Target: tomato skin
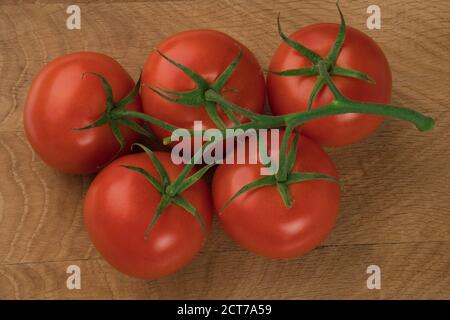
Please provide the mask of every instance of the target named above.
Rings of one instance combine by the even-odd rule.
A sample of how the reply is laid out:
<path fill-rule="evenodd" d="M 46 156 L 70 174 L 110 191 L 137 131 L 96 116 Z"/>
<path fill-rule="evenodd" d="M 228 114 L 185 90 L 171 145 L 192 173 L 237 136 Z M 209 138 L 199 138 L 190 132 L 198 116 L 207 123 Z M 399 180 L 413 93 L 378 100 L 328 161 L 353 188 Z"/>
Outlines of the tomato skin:
<path fill-rule="evenodd" d="M 119 150 L 119 145 L 113 135 L 109 125 L 80 131 L 73 130 L 90 124 L 99 119 L 106 109 L 106 95 L 100 80 L 96 76 L 83 73 L 90 72 L 96 72 L 105 77 L 112 86 L 114 102 L 118 102 L 128 94 L 134 87 L 134 83 L 131 77 L 119 63 L 110 57 L 99 53 L 89 52 L 79 52 L 62 56 L 47 64 L 34 79 L 31 86 L 25 103 L 24 114 L 24 124 L 27 137 L 31 145 L 40 158 L 49 165 L 64 172 L 82 174 L 96 172 L 113 158 Z M 129 152 L 131 144 L 139 140 L 139 135 L 127 127 L 119 126 L 126 142 L 124 150 Z M 128 105 L 127 110 L 141 111 L 141 105 L 139 97 L 135 102 Z"/>
<path fill-rule="evenodd" d="M 333 76 L 333 80 L 340 91 L 348 98 L 361 102 L 390 103 L 392 87 L 391 71 L 387 60 L 381 49 L 370 37 L 355 29 L 347 27 L 345 42 L 336 63 L 337 67 L 350 68 L 364 73 L 377 82 L 372 84 L 362 80 L 345 77 Z M 334 147 L 348 145 L 359 141 L 367 137 L 379 127 L 383 120 L 381 116 L 361 114 L 342 114 L 312 121 L 305 124 L 302 128 L 302 133 L 324 146 Z M 277 115 L 293 113 L 307 110 L 308 102 L 311 91 L 317 80 L 317 76 L 280 76 L 269 74 L 267 78 L 268 97 L 272 112 Z M 339 28 L 338 24 L 322 23 L 308 26 L 299 30 L 289 37 L 300 43 L 324 57 L 328 54 L 336 38 Z M 269 70 L 276 71 L 306 67 L 312 65 L 309 61 L 283 42 L 274 54 Z M 312 108 L 321 107 L 333 101 L 333 95 L 327 87 L 321 90 L 312 104 Z"/>
<path fill-rule="evenodd" d="M 192 215 L 175 205 L 170 205 L 160 217 L 149 233 L 147 241 L 143 238 L 158 205 L 161 195 L 142 175 L 120 165 L 128 165 L 137 166 L 146 169 L 149 174 L 160 180 L 156 170 L 146 154 L 140 153 L 124 156 L 114 161 L 99 173 L 89 188 L 85 201 L 84 210 L 85 223 L 90 237 L 96 248 L 107 261 L 118 270 L 130 276 L 148 279 L 156 279 L 174 272 L 189 262 L 198 253 L 204 242 L 202 230 L 199 223 Z M 209 189 L 204 181 L 200 180 L 181 194 L 188 201 L 196 208 L 204 221 L 208 232 L 210 231 L 212 219 L 212 203 Z M 170 158 L 170 154 L 165 152 L 155 152 L 156 156 L 162 163 L 172 182 L 181 171 L 183 166 L 173 164 Z"/>
<path fill-rule="evenodd" d="M 286 208 L 275 186 L 268 186 L 253 190 L 243 194 L 236 198 L 219 216 L 220 221 L 226 233 L 242 247 L 259 255 L 279 259 L 299 257 L 316 247 L 328 235 L 335 223 L 338 214 L 340 201 L 340 188 L 337 183 L 323 180 L 313 180 L 289 185 L 289 189 L 293 202 L 291 209 Z M 214 175 L 212 186 L 213 199 L 215 208 L 219 212 L 232 196 L 245 185 L 260 178 L 260 164 L 225 164 L 218 167 Z M 313 141 L 305 137 L 300 137 L 297 159 L 294 166 L 294 171 L 322 173 L 337 177 L 336 169 L 327 154 Z"/>
<path fill-rule="evenodd" d="M 237 56 L 241 47 L 243 52 L 240 62 L 222 90 L 222 94 L 226 99 L 254 112 L 259 113 L 263 111 L 265 99 L 265 83 L 261 68 L 253 54 L 242 44 L 222 32 L 211 30 L 193 30 L 178 33 L 161 42 L 157 47 L 162 53 L 177 62 L 189 67 L 211 84 L 228 66 Z M 195 121 L 202 121 L 205 129 L 216 127 L 203 107 L 194 107 L 168 101 L 143 86 L 141 93 L 144 113 L 165 121 L 180 128 L 192 129 Z M 189 91 L 195 89 L 195 83 L 179 69 L 167 61 L 154 50 L 147 59 L 143 68 L 142 83 L 155 88 L 159 87 L 179 91 Z M 153 132 L 161 139 L 171 135 L 167 131 L 155 126 L 151 126 Z M 219 107 L 219 113 L 227 126 L 231 126 L 232 124 Z M 238 119 L 242 122 L 245 118 L 237 114 Z"/>

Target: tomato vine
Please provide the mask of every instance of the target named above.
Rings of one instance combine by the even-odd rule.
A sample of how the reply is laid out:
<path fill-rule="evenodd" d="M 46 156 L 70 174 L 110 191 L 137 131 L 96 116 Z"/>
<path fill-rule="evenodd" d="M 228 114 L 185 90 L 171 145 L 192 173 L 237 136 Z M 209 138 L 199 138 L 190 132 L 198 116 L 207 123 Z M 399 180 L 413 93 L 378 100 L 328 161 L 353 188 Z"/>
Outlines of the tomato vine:
<path fill-rule="evenodd" d="M 431 130 L 434 126 L 434 119 L 409 108 L 393 105 L 354 101 L 344 96 L 334 83 L 332 76 L 350 77 L 371 83 L 375 81 L 360 71 L 336 66 L 336 61 L 345 41 L 346 23 L 340 7 L 336 4 L 341 20 L 339 32 L 333 45 L 328 54 L 324 57 L 286 36 L 281 29 L 280 17 L 277 18 L 278 33 L 286 44 L 308 59 L 313 65 L 303 68 L 278 71 L 270 70 L 266 71 L 277 76 L 316 76 L 317 80 L 311 92 L 306 111 L 277 116 L 252 112 L 224 98 L 220 92 L 237 67 L 242 57 L 242 48 L 234 59 L 211 85 L 201 76 L 188 67 L 173 60 L 157 49 L 159 55 L 186 74 L 196 85 L 195 89 L 186 92 L 170 90 L 162 87 L 151 87 L 145 83 L 141 85 L 166 100 L 194 108 L 204 107 L 213 122 L 226 138 L 226 125 L 217 112 L 220 107 L 234 125 L 235 130 L 285 128 L 279 158 L 279 171 L 269 176 L 265 176 L 243 187 L 227 202 L 222 210 L 237 197 L 248 191 L 270 185 L 276 186 L 287 208 L 291 207 L 292 202 L 288 185 L 316 179 L 324 179 L 339 183 L 336 178 L 318 173 L 294 172 L 293 168 L 296 158 L 301 126 L 310 121 L 334 115 L 353 113 L 381 115 L 411 122 L 421 131 Z M 162 196 L 154 217 L 147 230 L 147 234 L 165 209 L 172 203 L 181 207 L 198 219 L 204 231 L 204 223 L 195 208 L 179 195 L 204 175 L 214 164 L 204 167 L 191 176 L 187 177 L 196 162 L 191 160 L 174 182 L 170 182 L 162 166 L 150 150 L 142 145 L 138 145 L 147 153 L 158 172 L 161 180 L 157 180 L 141 168 L 125 166 L 129 169 L 141 173 L 160 192 Z M 140 112 L 125 110 L 125 106 L 135 100 L 139 91 L 140 79 L 131 93 L 117 104 L 113 104 L 111 87 L 101 75 L 94 73 L 102 82 L 107 98 L 106 113 L 93 124 L 76 130 L 83 130 L 109 124 L 122 150 L 124 142 L 117 124 L 121 123 L 144 135 L 149 135 L 148 131 L 129 119 L 137 118 L 153 124 L 171 132 L 176 131 L 177 127 Z M 320 108 L 312 109 L 312 103 L 317 95 L 326 85 L 332 93 L 334 98 L 331 103 Z M 249 122 L 242 123 L 237 119 L 236 114 L 244 116 Z M 203 152 L 207 142 L 195 155 L 194 158 Z M 294 133 L 294 137 L 289 149 L 287 144 Z M 171 143 L 170 137 L 163 140 L 165 144 Z"/>
<path fill-rule="evenodd" d="M 227 114 L 239 113 L 251 120 L 243 124 L 235 123 L 234 129 L 262 129 L 286 127 L 280 154 L 280 171 L 273 175 L 264 177 L 245 186 L 232 197 L 226 206 L 238 196 L 250 190 L 269 185 L 276 185 L 287 208 L 291 207 L 291 200 L 288 189 L 288 184 L 314 179 L 327 179 L 336 181 L 336 179 L 316 173 L 310 173 L 292 172 L 292 165 L 295 160 L 299 129 L 296 134 L 290 150 L 286 150 L 289 137 L 296 128 L 309 121 L 333 115 L 349 113 L 360 113 L 386 116 L 411 122 L 421 131 L 426 131 L 434 128 L 434 119 L 408 108 L 393 105 L 361 102 L 350 100 L 341 93 L 332 80 L 332 75 L 351 77 L 372 83 L 375 83 L 370 77 L 357 70 L 337 67 L 336 62 L 345 40 L 346 23 L 342 12 L 337 2 L 337 7 L 341 21 L 340 28 L 334 44 L 327 56 L 323 57 L 299 43 L 289 38 L 282 32 L 279 15 L 277 19 L 278 33 L 285 43 L 307 58 L 313 65 L 308 67 L 281 71 L 267 71 L 280 76 L 317 76 L 317 81 L 310 95 L 307 111 L 277 116 L 258 114 L 243 108 L 225 99 L 220 93 L 220 87 L 215 83 L 219 82 L 222 86 L 234 70 L 239 62 L 241 52 L 213 85 L 209 86 L 203 78 L 185 66 L 177 63 L 159 52 L 164 58 L 180 69 L 197 83 L 197 87 L 194 91 L 186 92 L 178 92 L 160 88 L 161 92 L 151 87 L 150 89 L 169 101 L 176 102 L 190 106 L 205 104 L 206 108 L 214 111 L 208 111 L 211 117 L 226 137 L 225 129 L 216 111 L 217 106 L 221 107 Z M 312 102 L 318 93 L 325 85 L 333 92 L 334 100 L 323 108 L 311 109 Z M 165 140 L 165 144 L 170 142 L 170 138 Z"/>

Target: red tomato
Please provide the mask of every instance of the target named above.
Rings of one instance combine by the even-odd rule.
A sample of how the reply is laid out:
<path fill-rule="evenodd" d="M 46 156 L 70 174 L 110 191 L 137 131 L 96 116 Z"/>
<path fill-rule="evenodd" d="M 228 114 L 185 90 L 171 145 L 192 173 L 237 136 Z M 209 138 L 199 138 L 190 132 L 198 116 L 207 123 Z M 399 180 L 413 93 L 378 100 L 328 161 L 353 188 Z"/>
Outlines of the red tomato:
<path fill-rule="evenodd" d="M 315 247 L 329 234 L 335 223 L 338 214 L 340 199 L 340 186 L 335 182 L 324 180 L 312 180 L 288 185 L 292 201 L 292 208 L 286 208 L 276 186 L 266 186 L 244 193 L 236 198 L 219 216 L 222 225 L 226 233 L 241 246 L 254 253 L 273 258 L 293 258 L 301 256 Z M 245 185 L 262 177 L 260 173 L 261 164 L 225 164 L 219 166 L 214 174 L 212 186 L 213 199 L 216 210 L 220 211 L 229 200 Z M 299 141 L 297 157 L 294 167 L 295 172 L 315 172 L 337 177 L 336 169 L 329 157 L 316 143 L 305 137 L 301 137 Z"/>
<path fill-rule="evenodd" d="M 265 98 L 265 86 L 264 79 L 260 66 L 254 56 L 245 46 L 223 33 L 211 30 L 192 30 L 173 35 L 159 44 L 158 49 L 164 54 L 173 60 L 186 66 L 200 75 L 210 84 L 214 82 L 237 56 L 241 47 L 243 52 L 240 62 L 232 75 L 222 89 L 222 95 L 230 101 L 250 110 L 258 113 L 262 112 Z M 160 97 L 155 93 L 144 87 L 141 93 L 144 112 L 149 115 L 181 128 L 193 129 L 194 121 L 202 121 L 205 129 L 216 128 L 215 124 L 211 121 L 205 109 L 192 107 L 168 101 Z M 195 83 L 179 69 L 167 61 L 158 52 L 152 51 L 143 67 L 142 83 L 155 88 L 159 87 L 177 91 L 189 91 L 195 89 Z M 170 135 L 167 131 L 152 125 L 152 130 L 161 139 Z M 233 125 L 220 109 L 219 113 L 227 126 Z M 241 122 L 245 120 L 242 116 L 237 115 Z"/>
<path fill-rule="evenodd" d="M 159 180 L 157 172 L 149 158 L 144 152 L 121 157 L 113 162 L 100 172 L 91 185 L 87 193 L 84 208 L 85 223 L 90 237 L 95 246 L 100 253 L 109 263 L 120 271 L 131 276 L 149 279 L 155 279 L 174 272 L 189 262 L 200 250 L 204 241 L 201 225 L 192 215 L 174 204 L 170 205 L 163 213 L 150 231 L 148 238 L 144 239 L 147 228 L 151 221 L 161 197 L 160 193 L 141 174 L 120 166 L 127 165 L 140 167 Z M 204 181 L 200 180 L 180 194 L 196 208 L 203 219 L 208 233 L 211 227 L 212 215 L 212 205 L 209 188 Z M 182 166 L 173 164 L 169 153 L 163 152 L 154 152 L 165 168 L 171 181 L 175 180 L 182 170 Z"/>
<path fill-rule="evenodd" d="M 97 171 L 111 160 L 119 150 L 119 145 L 108 125 L 81 131 L 77 131 L 72 129 L 86 126 L 98 120 L 106 110 L 106 95 L 100 79 L 93 75 L 83 73 L 94 72 L 100 74 L 107 79 L 112 87 L 114 102 L 118 102 L 128 94 L 134 88 L 134 83 L 131 77 L 119 63 L 110 57 L 102 54 L 90 52 L 79 52 L 60 57 L 47 64 L 34 79 L 26 100 L 24 112 L 24 125 L 29 142 L 38 155 L 49 165 L 64 172 L 73 173 L 89 173 Z M 129 150 L 132 143 L 136 142 L 139 136 L 127 127 L 119 126 L 126 143 L 124 150 Z M 140 99 L 127 106 L 127 110 L 141 111 Z"/>
<path fill-rule="evenodd" d="M 380 103 L 386 104 L 390 102 L 392 81 L 390 68 L 387 60 L 379 46 L 367 35 L 348 26 L 345 41 L 336 63 L 337 67 L 350 68 L 364 73 L 376 81 L 375 85 L 362 80 L 346 77 L 332 76 L 333 80 L 339 89 L 346 97 L 356 101 Z M 312 121 L 303 125 L 302 133 L 324 146 L 343 146 L 362 140 L 373 132 L 382 123 L 383 117 L 374 115 L 358 114 L 342 114 Z M 273 113 L 277 115 L 288 114 L 307 110 L 308 102 L 311 91 L 317 80 L 317 76 L 281 76 L 269 74 L 267 79 L 269 102 Z M 299 30 L 289 37 L 322 56 L 326 57 L 336 38 L 339 28 L 339 24 L 323 23 L 308 26 Z M 276 71 L 306 67 L 312 65 L 309 61 L 283 42 L 277 50 L 271 61 L 270 70 Z M 318 93 L 311 108 L 318 108 L 330 103 L 334 98 L 329 88 L 324 88 Z"/>

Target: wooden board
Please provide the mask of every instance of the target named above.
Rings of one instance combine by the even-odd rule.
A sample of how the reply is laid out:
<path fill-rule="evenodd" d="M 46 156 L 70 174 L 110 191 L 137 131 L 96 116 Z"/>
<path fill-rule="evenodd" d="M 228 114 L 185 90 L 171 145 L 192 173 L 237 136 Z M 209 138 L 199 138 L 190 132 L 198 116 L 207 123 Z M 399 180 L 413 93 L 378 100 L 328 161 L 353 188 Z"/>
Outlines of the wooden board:
<path fill-rule="evenodd" d="M 339 298 L 373 299 L 386 298 L 450 298 L 450 118 L 448 110 L 450 103 L 450 8 L 445 0 L 413 1 L 376 1 L 382 11 L 382 30 L 367 30 L 366 25 L 366 9 L 373 1 L 340 1 L 349 25 L 364 31 L 379 43 L 390 61 L 393 73 L 393 100 L 395 104 L 411 106 L 436 118 L 437 126 L 432 132 L 420 133 L 407 123 L 389 120 L 371 137 L 362 143 L 330 152 L 344 181 L 341 212 L 337 225 L 328 239 L 318 248 L 302 258 L 290 261 L 273 261 L 258 257 L 239 248 L 227 238 L 216 221 L 211 238 L 197 259 L 178 273 L 157 281 L 145 281 L 128 278 L 111 268 L 91 245 L 82 221 L 83 196 L 92 178 L 64 175 L 45 166 L 33 153 L 23 134 L 22 111 L 27 90 L 33 77 L 45 63 L 63 54 L 79 50 L 101 51 L 117 59 L 135 77 L 148 54 L 159 41 L 178 31 L 195 28 L 210 28 L 224 31 L 247 45 L 265 68 L 280 41 L 276 33 L 275 20 L 277 13 L 281 12 L 285 31 L 289 33 L 304 25 L 322 21 L 339 22 L 333 1 L 134 1 L 77 1 L 81 9 L 81 30 L 66 30 L 67 4 L 63 1 L 1 1 L 0 7 L 0 299 L 123 298 L 190 298 L 277 298 Z M 80 266 L 82 274 L 82 290 L 68 290 L 66 268 L 72 264 Z M 382 290 L 368 290 L 366 268 L 373 263 L 381 267 Z"/>

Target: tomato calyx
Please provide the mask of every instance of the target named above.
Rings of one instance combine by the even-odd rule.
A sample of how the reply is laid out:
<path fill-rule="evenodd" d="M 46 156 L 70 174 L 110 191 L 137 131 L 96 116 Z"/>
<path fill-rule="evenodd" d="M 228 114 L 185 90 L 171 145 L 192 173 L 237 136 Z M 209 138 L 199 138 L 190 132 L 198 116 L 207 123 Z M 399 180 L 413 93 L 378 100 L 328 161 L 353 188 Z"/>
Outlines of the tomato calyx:
<path fill-rule="evenodd" d="M 326 180 L 340 184 L 339 180 L 335 177 L 320 173 L 310 172 L 304 172 L 294 171 L 294 165 L 297 159 L 300 134 L 300 130 L 296 131 L 289 150 L 288 149 L 288 143 L 294 129 L 294 126 L 288 126 L 285 131 L 282 140 L 279 157 L 279 168 L 278 172 L 272 175 L 264 176 L 244 186 L 233 195 L 220 211 L 221 213 L 238 197 L 243 194 L 253 190 L 268 186 L 275 186 L 281 197 L 286 208 L 292 208 L 292 198 L 289 189 L 289 185 L 314 180 Z M 265 166 L 269 167 L 270 163 Z"/>
<path fill-rule="evenodd" d="M 196 85 L 196 89 L 189 91 L 175 91 L 160 87 L 159 86 L 155 88 L 143 83 L 143 85 L 161 97 L 168 101 L 182 104 L 186 106 L 195 108 L 204 107 L 214 124 L 220 129 L 225 129 L 226 125 L 218 113 L 218 107 L 222 108 L 226 116 L 232 121 L 235 126 L 241 124 L 235 114 L 226 106 L 219 106 L 215 103 L 206 99 L 206 92 L 213 91 L 219 95 L 228 80 L 234 72 L 242 57 L 242 48 L 239 48 L 239 53 L 215 81 L 211 85 L 201 76 L 191 69 L 184 65 L 173 60 L 158 50 L 157 51 L 159 55 L 186 74 Z"/>
<path fill-rule="evenodd" d="M 119 145 L 119 150 L 113 159 L 122 152 L 125 144 L 123 135 L 118 125 L 124 125 L 136 132 L 147 137 L 151 137 L 151 134 L 143 127 L 130 119 L 130 115 L 125 109 L 127 105 L 134 102 L 139 92 L 141 80 L 141 75 L 131 91 L 131 92 L 117 103 L 114 103 L 113 98 L 113 91 L 111 86 L 105 77 L 98 73 L 92 72 L 86 72 L 81 76 L 91 75 L 100 79 L 106 95 L 106 106 L 105 111 L 99 119 L 88 125 L 80 128 L 74 128 L 73 130 L 81 131 L 98 127 L 105 125 L 109 125 L 113 134 Z"/>
<path fill-rule="evenodd" d="M 141 144 L 137 143 L 132 146 L 138 146 L 147 154 L 155 168 L 159 176 L 159 180 L 151 175 L 144 168 L 127 165 L 121 165 L 123 167 L 136 172 L 144 176 L 161 195 L 161 199 L 153 217 L 145 233 L 144 238 L 146 241 L 152 228 L 166 209 L 172 204 L 179 206 L 197 219 L 201 226 L 204 237 L 206 240 L 206 227 L 202 218 L 195 207 L 180 194 L 186 190 L 203 177 L 212 165 L 206 166 L 197 171 L 188 177 L 194 165 L 194 160 L 185 166 L 175 181 L 171 182 L 167 172 L 164 168 L 162 164 L 153 152 L 148 148 Z"/>
<path fill-rule="evenodd" d="M 339 31 L 336 40 L 327 56 L 323 58 L 317 53 L 297 42 L 291 39 L 284 34 L 281 27 L 280 16 L 277 17 L 277 25 L 278 33 L 285 43 L 290 47 L 302 55 L 312 63 L 312 66 L 302 68 L 279 71 L 266 70 L 272 74 L 282 76 L 317 76 L 317 81 L 314 87 L 310 98 L 308 110 L 318 92 L 323 88 L 324 82 L 320 75 L 319 68 L 319 64 L 325 64 L 330 75 L 349 77 L 359 79 L 371 83 L 375 83 L 375 81 L 365 74 L 354 69 L 344 68 L 336 66 L 336 62 L 345 39 L 346 27 L 346 23 L 343 15 L 338 3 L 336 3 L 337 8 L 340 16 L 341 22 Z"/>
<path fill-rule="evenodd" d="M 284 203 L 287 208 L 291 208 L 292 202 L 288 187 L 291 184 L 314 180 L 327 180 L 335 182 L 339 184 L 339 180 L 331 176 L 319 173 L 310 173 L 293 171 L 295 162 L 297 158 L 299 141 L 301 130 L 296 130 L 289 152 L 288 149 L 288 141 L 294 130 L 294 126 L 288 126 L 285 130 L 281 145 L 279 161 L 280 162 L 279 171 L 274 175 L 277 189 L 282 198 Z"/>

